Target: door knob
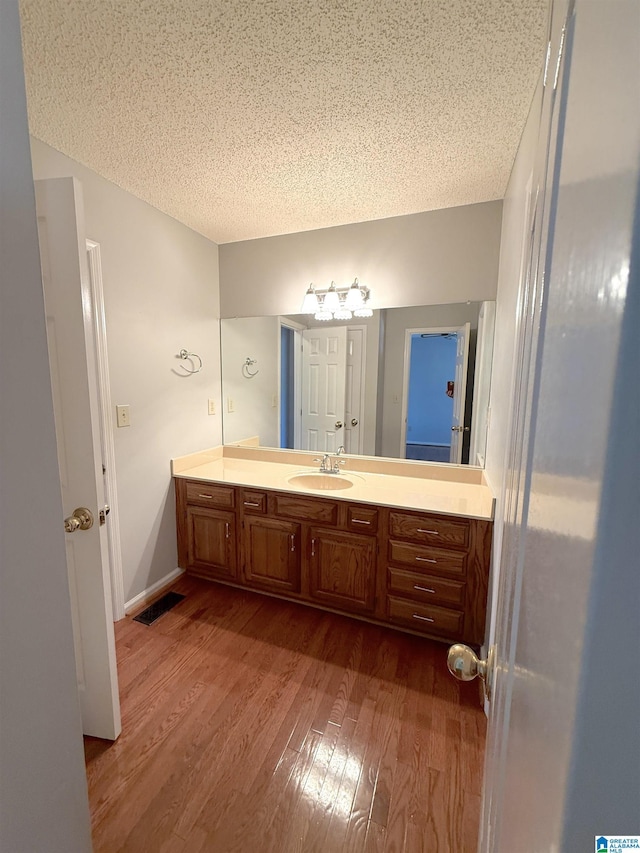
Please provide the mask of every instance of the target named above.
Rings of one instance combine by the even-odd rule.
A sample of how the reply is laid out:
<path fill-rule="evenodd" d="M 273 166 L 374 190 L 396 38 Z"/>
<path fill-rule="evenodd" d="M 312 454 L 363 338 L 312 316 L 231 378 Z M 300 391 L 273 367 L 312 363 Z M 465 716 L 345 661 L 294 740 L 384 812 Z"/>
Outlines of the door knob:
<path fill-rule="evenodd" d="M 337 430 L 341 429 L 343 425 L 342 421 L 336 421 L 334 427 L 335 425 L 335 429 Z"/>
<path fill-rule="evenodd" d="M 72 533 L 79 529 L 84 530 L 89 530 L 93 525 L 94 521 L 93 516 L 90 510 L 84 507 L 79 507 L 74 510 L 71 516 L 70 516 L 64 520 L 64 528 L 66 533 Z"/>
<path fill-rule="evenodd" d="M 449 648 L 447 658 L 447 665 L 450 672 L 457 679 L 463 681 L 470 681 L 479 676 L 484 682 L 486 696 L 490 701 L 493 682 L 495 648 L 491 646 L 486 660 L 479 659 L 475 652 L 468 646 L 464 644 L 455 644 Z"/>
<path fill-rule="evenodd" d="M 357 426 L 359 422 L 357 418 L 352 418 L 351 420 L 351 424 L 353 427 Z"/>

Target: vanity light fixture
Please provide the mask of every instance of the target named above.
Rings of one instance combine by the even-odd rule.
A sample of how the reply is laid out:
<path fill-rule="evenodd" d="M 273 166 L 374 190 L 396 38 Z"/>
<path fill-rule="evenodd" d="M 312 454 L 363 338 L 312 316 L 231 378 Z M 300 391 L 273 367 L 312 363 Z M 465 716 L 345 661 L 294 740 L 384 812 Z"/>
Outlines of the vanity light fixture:
<path fill-rule="evenodd" d="M 355 316 L 361 318 L 373 317 L 373 311 L 369 305 L 370 295 L 369 288 L 360 284 L 357 277 L 349 287 L 336 287 L 335 282 L 332 281 L 329 288 L 325 290 L 316 290 L 311 283 L 306 292 L 301 310 L 304 314 L 313 314 L 316 320 L 327 321 L 334 319 L 341 320 L 348 320 Z"/>

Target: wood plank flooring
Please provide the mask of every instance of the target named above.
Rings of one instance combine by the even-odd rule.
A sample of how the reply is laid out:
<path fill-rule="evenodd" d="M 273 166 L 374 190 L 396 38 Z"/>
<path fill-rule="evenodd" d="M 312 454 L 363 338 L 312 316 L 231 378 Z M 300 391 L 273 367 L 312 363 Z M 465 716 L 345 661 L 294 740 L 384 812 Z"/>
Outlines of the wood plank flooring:
<path fill-rule="evenodd" d="M 184 577 L 174 588 L 188 597 L 150 627 L 126 619 L 115 625 L 124 732 L 114 744 L 87 738 L 85 748 L 95 853 L 335 853 L 365 851 L 384 853 L 474 853 L 477 843 L 485 730 L 476 684 L 459 684 L 447 673 L 444 645 L 293 604 Z"/>

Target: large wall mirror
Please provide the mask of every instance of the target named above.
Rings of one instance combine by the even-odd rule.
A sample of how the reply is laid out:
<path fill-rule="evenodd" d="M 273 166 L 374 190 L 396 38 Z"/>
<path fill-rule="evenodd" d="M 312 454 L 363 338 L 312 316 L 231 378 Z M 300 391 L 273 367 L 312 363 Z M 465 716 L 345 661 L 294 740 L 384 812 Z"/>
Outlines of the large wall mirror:
<path fill-rule="evenodd" d="M 224 444 L 244 444 L 335 453 L 341 445 L 347 453 L 435 462 L 483 465 L 486 445 L 495 306 L 492 301 L 375 310 L 371 319 L 319 322 L 310 315 L 295 315 L 223 319 L 221 323 L 223 420 Z"/>

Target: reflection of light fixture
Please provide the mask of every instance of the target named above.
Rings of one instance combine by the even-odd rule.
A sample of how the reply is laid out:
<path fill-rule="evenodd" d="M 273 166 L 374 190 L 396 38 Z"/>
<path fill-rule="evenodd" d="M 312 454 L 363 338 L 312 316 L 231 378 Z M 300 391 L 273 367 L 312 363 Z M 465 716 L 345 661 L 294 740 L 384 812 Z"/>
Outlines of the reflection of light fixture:
<path fill-rule="evenodd" d="M 331 311 L 326 310 L 322 304 L 314 314 L 315 319 L 319 321 L 329 321 L 333 319 L 333 315 Z"/>
<path fill-rule="evenodd" d="M 369 307 L 370 293 L 369 288 L 359 284 L 357 277 L 351 286 L 337 288 L 333 281 L 327 290 L 315 290 L 312 283 L 306 292 L 301 311 L 307 314 L 313 314 L 317 320 L 349 320 L 354 315 L 361 318 L 373 317 L 373 310 Z"/>
<path fill-rule="evenodd" d="M 332 281 L 330 286 L 324 298 L 323 307 L 325 311 L 330 311 L 332 314 L 340 310 L 340 298 L 335 286 L 335 282 Z"/>
<path fill-rule="evenodd" d="M 365 298 L 364 294 L 358 283 L 357 277 L 346 293 L 345 302 L 345 307 L 352 311 L 353 311 L 364 306 Z"/>
<path fill-rule="evenodd" d="M 313 284 L 311 284 L 306 292 L 301 310 L 304 313 L 314 313 L 319 310 L 319 304 L 317 296 L 314 289 Z"/>
<path fill-rule="evenodd" d="M 338 310 L 334 311 L 334 318 L 337 320 L 352 320 L 352 312 L 346 306 L 346 297 L 342 297 L 340 300 L 340 304 Z"/>

